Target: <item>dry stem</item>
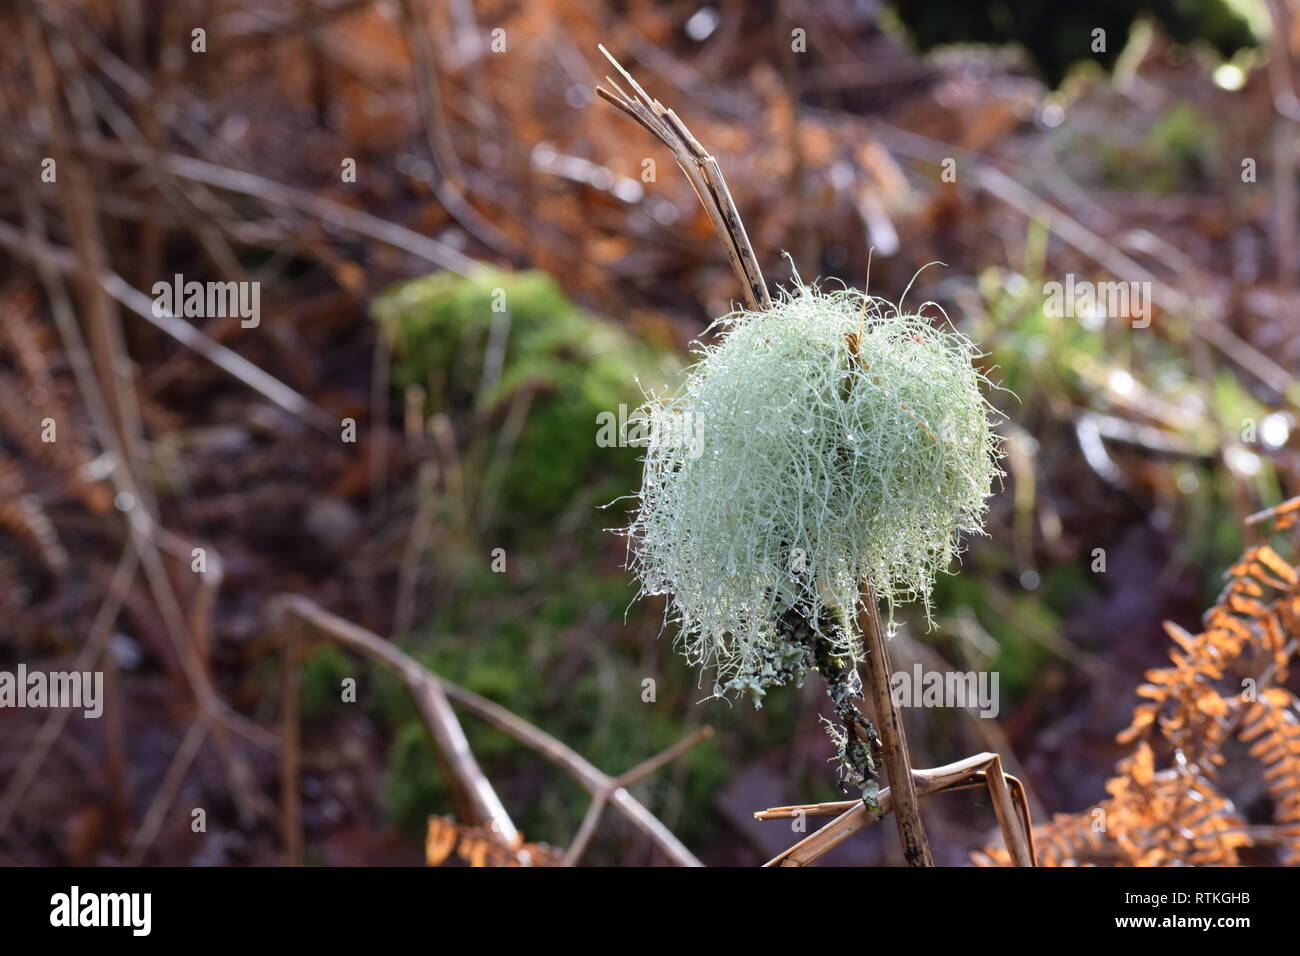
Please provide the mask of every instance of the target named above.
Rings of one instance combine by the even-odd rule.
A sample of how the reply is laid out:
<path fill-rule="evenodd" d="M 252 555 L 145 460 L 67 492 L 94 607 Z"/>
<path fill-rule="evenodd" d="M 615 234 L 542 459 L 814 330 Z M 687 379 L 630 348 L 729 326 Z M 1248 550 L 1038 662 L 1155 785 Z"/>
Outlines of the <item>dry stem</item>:
<path fill-rule="evenodd" d="M 744 291 L 749 309 L 757 311 L 771 309 L 772 303 L 759 264 L 717 161 L 704 148 L 671 109 L 667 109 L 657 100 L 651 97 L 602 45 L 600 49 L 633 90 L 635 96 L 629 96 L 610 77 L 605 78 L 615 92 L 597 86 L 597 93 L 636 121 L 670 149 L 707 212 Z"/>
<path fill-rule="evenodd" d="M 881 742 L 881 753 L 892 792 L 896 823 L 905 858 L 910 866 L 933 866 L 933 860 L 922 822 L 901 715 L 890 691 L 890 666 L 886 640 L 881 627 L 874 590 L 869 583 L 864 583 L 862 589 L 863 611 L 858 618 L 865 645 L 866 693 L 872 701 L 878 721 L 878 732 Z"/>
<path fill-rule="evenodd" d="M 612 805 L 679 866 L 703 865 L 656 816 L 632 796 L 627 788 L 682 754 L 712 733 L 711 727 L 702 728 L 669 749 L 617 777 L 606 774 L 562 742 L 498 704 L 431 673 L 390 642 L 327 611 L 301 595 L 282 595 L 272 602 L 271 617 L 284 638 L 329 639 L 378 660 L 396 670 L 406 680 L 443 756 L 448 775 L 470 794 L 478 806 L 478 816 L 504 844 L 517 847 L 523 842 L 470 750 L 457 719 L 445 702 L 453 700 L 505 733 L 558 764 L 593 795 L 593 803 L 565 860 L 571 866 L 580 857 L 606 806 Z"/>
<path fill-rule="evenodd" d="M 1024 787 L 1020 780 L 1003 772 L 999 755 L 990 752 L 976 755 L 943 767 L 912 771 L 915 793 L 920 796 L 975 787 L 987 787 L 993 800 L 995 814 L 1012 860 L 1018 866 L 1035 866 L 1035 858 L 1030 817 Z M 860 800 L 774 808 L 755 813 L 755 819 L 765 820 L 834 815 L 836 819 L 792 846 L 767 863 L 766 866 L 807 866 L 875 820 Z M 894 808 L 894 796 L 890 787 L 880 791 L 878 800 L 882 813 Z"/>

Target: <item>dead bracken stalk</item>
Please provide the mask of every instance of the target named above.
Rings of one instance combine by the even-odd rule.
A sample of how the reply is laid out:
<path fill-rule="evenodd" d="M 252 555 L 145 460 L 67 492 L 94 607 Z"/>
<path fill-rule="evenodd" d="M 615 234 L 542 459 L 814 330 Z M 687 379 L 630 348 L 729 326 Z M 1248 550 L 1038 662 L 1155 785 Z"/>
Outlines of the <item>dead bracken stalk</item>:
<path fill-rule="evenodd" d="M 865 691 L 876 709 L 881 755 L 893 794 L 893 805 L 897 827 L 905 858 L 911 866 L 934 866 L 933 860 L 922 822 L 901 713 L 890 691 L 890 665 L 886 638 L 882 631 L 874 589 L 865 581 L 862 590 L 863 609 L 859 617 L 859 628 L 866 646 L 864 664 L 867 674 Z"/>
<path fill-rule="evenodd" d="M 917 778 L 927 781 L 928 792 L 971 784 L 967 775 L 959 777 L 964 783 L 951 784 L 953 767 L 963 774 L 973 765 L 993 796 L 1010 855 L 1017 865 L 1034 866 L 1028 810 L 1019 781 L 1015 782 L 1019 811 L 1013 813 L 1013 801 L 997 754 L 984 754 L 935 771 L 913 772 L 901 713 L 890 692 L 891 671 L 886 638 L 881 628 L 875 592 L 869 581 L 862 582 L 859 628 L 864 640 L 867 680 L 863 692 L 872 702 L 878 722 L 879 751 L 890 786 L 889 808 L 893 809 L 905 859 L 910 866 L 934 866 L 919 809 Z M 675 113 L 650 96 L 602 45 L 601 51 L 635 93 L 632 97 L 607 77 L 613 92 L 598 86 L 597 92 L 648 130 L 671 150 L 705 208 L 745 293 L 750 310 L 771 310 L 772 302 L 752 248 L 718 163 L 689 131 Z M 777 858 L 786 865 L 800 865 L 813 860 L 870 821 L 866 804 L 860 801 L 827 828 Z M 882 794 L 880 804 L 882 813 L 887 809 Z M 850 726 L 845 733 L 857 733 Z"/>
<path fill-rule="evenodd" d="M 629 96 L 610 78 L 605 78 L 615 92 L 597 86 L 597 93 L 636 121 L 671 150 L 678 164 L 686 175 L 709 216 L 744 291 L 749 309 L 768 310 L 772 304 L 760 267 L 718 163 L 696 139 L 674 112 L 650 96 L 603 46 L 599 48 L 632 89 L 636 96 Z"/>
<path fill-rule="evenodd" d="M 598 87 L 597 92 L 648 130 L 671 150 L 704 206 L 745 293 L 748 306 L 754 310 L 771 309 L 772 302 L 748 237 L 716 159 L 699 143 L 673 111 L 651 97 L 603 46 L 599 48 L 635 93 L 630 97 L 610 77 L 606 79 L 617 93 Z M 870 610 L 863 617 L 863 634 L 868 636 L 868 671 L 872 678 L 867 692 L 872 696 L 882 723 L 881 744 L 889 779 L 896 782 L 898 811 L 896 817 L 908 862 L 914 865 L 933 865 L 917 808 L 901 720 L 889 697 L 887 653 L 875 609 L 874 595 L 868 585 L 866 592 Z"/>
<path fill-rule="evenodd" d="M 986 787 L 992 799 L 997 820 L 1003 836 L 1007 854 L 1016 866 L 1035 866 L 1032 828 L 1025 789 L 1020 780 L 1003 772 L 999 755 L 992 753 L 982 753 L 939 768 L 912 771 L 913 798 L 975 787 Z M 835 815 L 834 820 L 768 862 L 765 866 L 807 866 L 873 822 L 874 817 L 859 800 L 774 808 L 754 813 L 755 819 L 766 820 Z M 882 813 L 896 808 L 892 788 L 883 788 L 878 798 Z"/>

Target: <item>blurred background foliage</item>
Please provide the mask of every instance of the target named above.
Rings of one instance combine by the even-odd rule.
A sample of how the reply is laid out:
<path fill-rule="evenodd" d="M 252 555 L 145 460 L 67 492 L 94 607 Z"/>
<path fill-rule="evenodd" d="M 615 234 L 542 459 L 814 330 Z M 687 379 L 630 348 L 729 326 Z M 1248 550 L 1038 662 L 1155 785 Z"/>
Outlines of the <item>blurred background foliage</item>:
<path fill-rule="evenodd" d="M 1064 7 L 1027 0 L 994 0 L 990 2 L 963 3 L 958 0 L 918 3 L 904 1 L 888 4 L 919 51 L 960 44 L 1015 45 L 1026 56 L 1049 86 L 1058 86 L 1072 67 L 1085 62 L 1106 69 L 1113 67 L 1134 24 L 1139 19 L 1158 22 L 1163 32 L 1175 42 L 1204 44 L 1225 59 L 1258 41 L 1242 8 L 1229 0 L 1102 0 Z"/>
<path fill-rule="evenodd" d="M 187 21 L 174 10 L 155 25 L 124 19 L 117 4 L 88 1 L 48 15 L 43 29 L 70 44 L 62 69 L 142 118 L 161 148 L 238 168 L 397 223 L 441 244 L 444 268 L 364 232 L 340 210 L 269 213 L 243 192 L 207 206 L 209 219 L 166 205 L 157 182 L 117 154 L 89 151 L 108 231 L 108 259 L 139 290 L 177 270 L 199 279 L 237 269 L 264 282 L 267 334 L 206 329 L 337 416 L 357 416 L 363 437 L 355 449 L 314 433 L 143 325 L 128 327 L 162 522 L 220 550 L 227 575 L 213 615 L 213 673 L 236 706 L 270 720 L 279 692 L 262 658 L 263 606 L 273 593 L 298 590 L 393 640 L 427 667 L 538 724 L 609 773 L 623 772 L 707 722 L 718 732 L 635 791 L 706 862 L 754 864 L 792 842 L 788 826 L 749 818 L 761 807 L 836 798 L 820 685 L 771 694 L 762 711 L 710 699 L 711 684 L 680 664 L 658 600 L 635 602 L 619 529 L 639 479 L 638 449 L 598 444 L 601 415 L 620 421 L 689 362 L 688 344 L 739 295 L 707 221 L 671 158 L 591 94 L 603 41 L 717 153 L 771 284 L 816 273 L 861 286 L 888 297 L 933 302 L 982 348 L 1008 452 L 987 529 L 935 591 L 936 631 L 905 612 L 895 644 L 899 669 L 996 670 L 1002 695 L 996 721 L 957 711 L 909 710 L 908 736 L 923 766 L 997 749 L 1030 786 L 1037 816 L 1098 798 L 1142 673 L 1165 655 L 1164 617 L 1192 628 L 1249 535 L 1242 518 L 1299 491 L 1293 377 L 1299 361 L 1295 119 L 1284 117 L 1267 57 L 1300 58 L 1300 20 L 1292 3 L 1275 24 L 1265 3 L 871 3 L 329 3 L 307 18 L 231 0 L 209 2 L 212 58 L 162 70 Z M 317 648 L 304 665 L 304 824 L 312 863 L 418 861 L 425 817 L 453 809 L 417 714 L 398 680 L 335 649 Z M 0 416 L 0 462 L 79 558 L 57 574 L 15 536 L 0 538 L 0 576 L 10 632 L 1 654 L 52 661 L 71 651 L 111 570 L 121 538 L 16 437 L 12 417 Z M 565 845 L 586 810 L 581 789 L 539 756 L 466 716 L 472 748 L 527 838 Z M 120 861 L 110 823 L 77 840 L 61 821 L 94 815 L 110 784 L 61 754 L 3 852 L 18 861 Z M 154 728 L 177 709 L 181 681 L 157 612 L 136 589 L 117 629 L 131 728 Z M 169 823 L 151 858 L 158 862 L 275 860 L 275 825 L 237 826 L 215 757 L 205 751 L 184 793 L 207 801 L 225 842 L 200 845 Z M 1086 281 L 1150 281 L 1167 290 L 1144 329 L 1116 317 L 1051 315 L 1044 286 L 1070 275 Z M 53 398 L 71 405 L 75 391 L 35 276 L 26 264 L 3 291 L 11 314 L 50 358 Z M 961 864 L 992 827 L 986 799 L 971 792 L 925 806 L 938 860 Z M 132 737 L 130 806 L 142 810 L 184 727 Z M 608 818 L 586 859 L 602 863 L 663 862 L 629 826 Z M 9 99 L 15 133 L 3 188 L 11 200 L 42 131 Z M 890 828 L 875 828 L 826 859 L 842 864 L 897 861 Z M 18 333 L 9 330 L 0 381 L 34 393 Z M 162 118 L 122 79 L 121 62 L 146 79 Z M 11 48 L 0 67 L 21 89 L 30 65 Z M 3 752 L 11 766 L 35 727 L 23 725 Z M 358 159 L 359 181 L 339 183 L 337 156 Z M 274 793 L 275 766 L 257 756 L 258 785 Z M 360 705 L 340 703 L 340 683 L 357 677 Z M 499 59 L 485 44 L 496 26 L 510 39 Z M 413 36 L 432 42 L 432 85 Z M 1106 53 L 1090 52 L 1093 28 L 1107 29 Z M 795 28 L 807 31 L 807 54 L 790 52 Z M 85 751 L 99 756 L 106 745 L 86 729 Z"/>

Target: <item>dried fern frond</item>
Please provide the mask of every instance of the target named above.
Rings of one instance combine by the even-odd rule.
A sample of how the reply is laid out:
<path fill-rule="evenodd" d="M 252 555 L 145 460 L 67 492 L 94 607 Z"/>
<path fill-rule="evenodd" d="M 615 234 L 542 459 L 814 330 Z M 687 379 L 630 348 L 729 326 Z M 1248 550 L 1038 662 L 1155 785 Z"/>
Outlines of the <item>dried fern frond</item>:
<path fill-rule="evenodd" d="M 68 556 L 50 519 L 36 496 L 28 491 L 21 474 L 0 451 L 0 532 L 10 533 L 23 545 L 27 552 L 38 559 L 50 572 L 59 573 L 68 566 Z"/>
<path fill-rule="evenodd" d="M 1079 815 L 1060 815 L 1034 833 L 1042 865 L 1063 865 L 1094 862 L 1141 866 L 1238 864 L 1240 848 L 1251 845 L 1250 830 L 1227 796 L 1218 791 L 1218 768 L 1225 762 L 1224 745 L 1235 736 L 1250 745 L 1248 754 L 1259 763 L 1273 807 L 1273 818 L 1284 865 L 1300 865 L 1300 717 L 1295 696 L 1281 686 L 1300 637 L 1300 572 L 1266 544 L 1251 546 L 1225 574 L 1226 584 L 1215 604 L 1203 615 L 1204 630 L 1194 635 L 1168 621 L 1164 626 L 1173 643 L 1170 666 L 1147 671 L 1130 724 L 1117 738 L 1135 748 L 1119 762 L 1106 788 L 1111 797 Z M 1274 520 L 1274 532 L 1289 530 L 1300 524 L 1299 497 L 1247 520 Z M 980 864 L 1007 864 L 1004 851 L 991 847 L 973 857 Z M 1174 755 L 1171 767 L 1155 767 L 1156 750 Z"/>
<path fill-rule="evenodd" d="M 68 494 L 79 499 L 96 513 L 101 513 L 109 507 L 111 495 L 102 484 L 86 481 L 83 476 L 89 457 L 77 442 L 71 419 L 51 390 L 29 383 L 26 392 L 14 376 L 0 372 L 0 435 L 33 460 L 59 476 Z M 58 430 L 58 440 L 44 441 L 42 435 L 44 418 L 54 419 Z"/>
<path fill-rule="evenodd" d="M 519 842 L 517 846 L 508 845 L 488 827 L 464 825 L 447 816 L 431 816 L 428 820 L 425 851 L 427 866 L 441 866 L 454 852 L 467 864 L 474 867 L 514 867 L 523 865 L 538 866 L 560 866 L 563 862 L 563 854 L 548 845 Z"/>
<path fill-rule="evenodd" d="M 1240 738 L 1251 744 L 1250 756 L 1260 762 L 1264 769 L 1262 775 L 1273 803 L 1273 819 L 1282 842 L 1283 862 L 1287 865 L 1300 865 L 1300 717 L 1300 702 L 1285 688 L 1273 687 L 1266 690 L 1245 711 Z"/>
<path fill-rule="evenodd" d="M 1209 777 L 1188 767 L 1155 771 L 1151 749 L 1142 744 L 1125 762 L 1126 773 L 1116 776 L 1107 784 L 1112 796 L 1084 813 L 1056 815 L 1051 822 L 1033 829 L 1037 865 L 1046 867 L 1105 866 L 1171 866 L 1178 865 L 1231 866 L 1239 864 L 1238 849 L 1251 843 L 1245 821 Z M 1011 860 L 1005 848 L 997 845 L 972 854 L 973 862 L 981 866 L 1011 866 Z"/>

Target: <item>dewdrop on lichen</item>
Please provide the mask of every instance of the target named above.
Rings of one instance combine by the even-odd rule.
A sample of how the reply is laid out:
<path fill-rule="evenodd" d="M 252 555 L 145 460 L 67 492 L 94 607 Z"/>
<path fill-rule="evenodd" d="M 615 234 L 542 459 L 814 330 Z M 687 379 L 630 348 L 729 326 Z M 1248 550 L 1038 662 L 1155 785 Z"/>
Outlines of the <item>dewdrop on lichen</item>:
<path fill-rule="evenodd" d="M 717 688 L 749 691 L 759 703 L 767 687 L 801 681 L 809 659 L 794 654 L 781 629 L 792 611 L 808 622 L 831 656 L 856 665 L 859 645 L 853 630 L 862 580 L 870 581 L 891 612 L 901 602 L 921 601 L 927 618 L 934 576 L 952 563 L 965 533 L 978 533 L 997 465 L 998 445 L 989 423 L 991 407 L 980 392 L 985 379 L 972 363 L 979 353 L 967 338 L 863 293 L 798 286 L 766 312 L 739 311 L 717 321 L 721 342 L 700 349 L 699 359 L 676 392 L 648 403 L 642 411 L 654 422 L 681 415 L 697 429 L 695 448 L 656 439 L 651 429 L 636 515 L 628 529 L 630 565 L 641 582 L 641 595 L 669 595 L 667 617 L 677 626 L 679 647 L 690 663 L 717 670 Z"/>

